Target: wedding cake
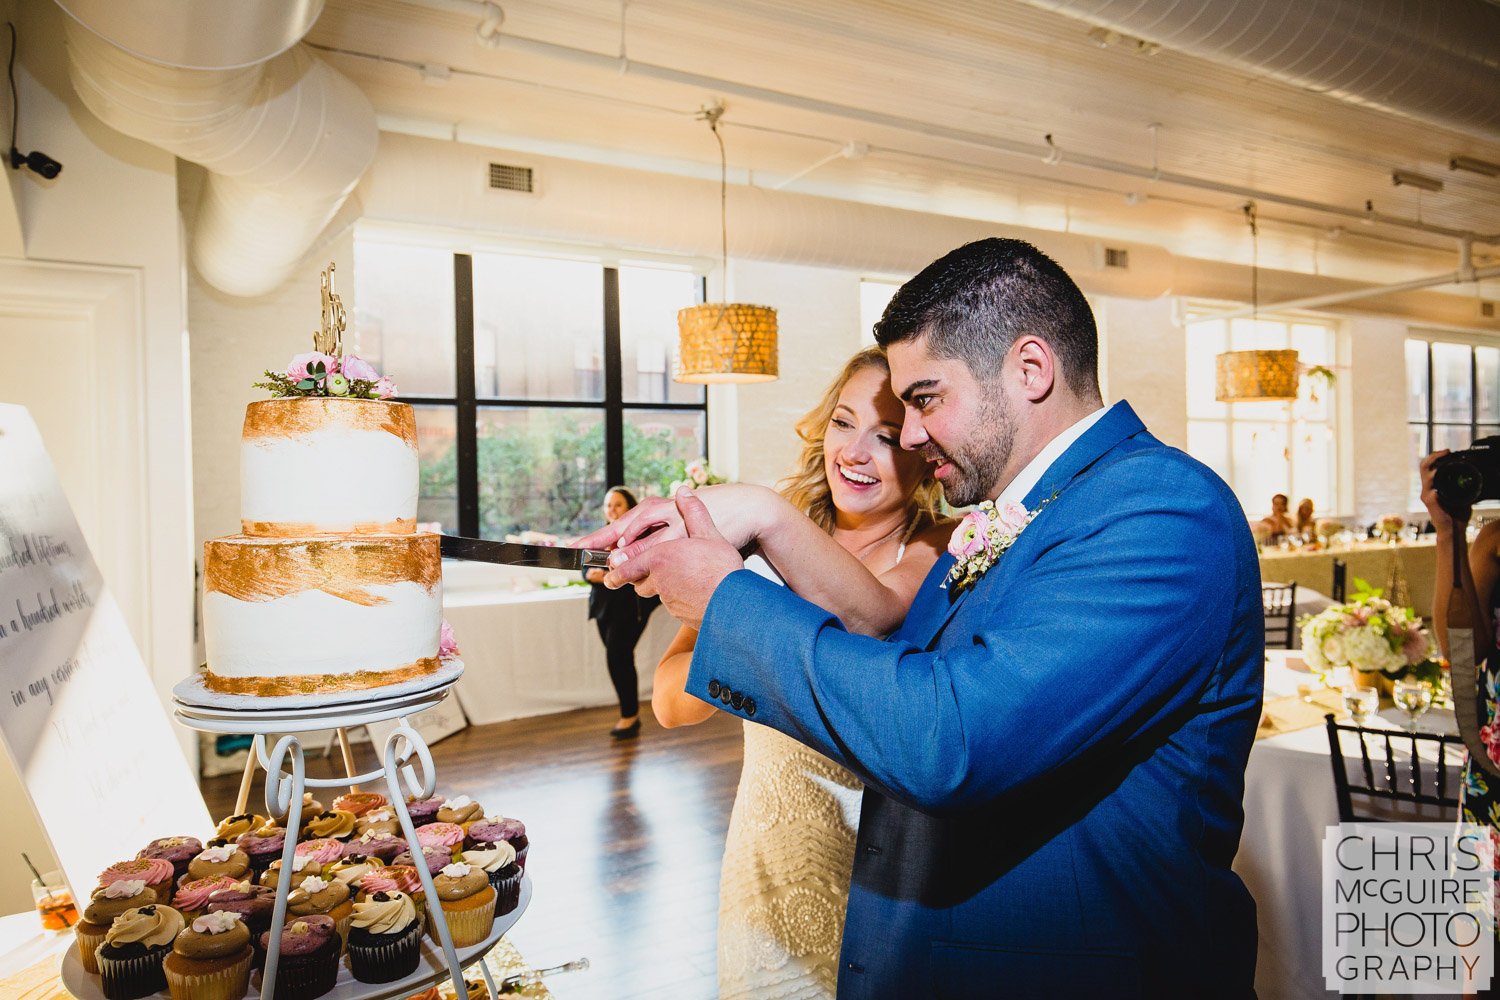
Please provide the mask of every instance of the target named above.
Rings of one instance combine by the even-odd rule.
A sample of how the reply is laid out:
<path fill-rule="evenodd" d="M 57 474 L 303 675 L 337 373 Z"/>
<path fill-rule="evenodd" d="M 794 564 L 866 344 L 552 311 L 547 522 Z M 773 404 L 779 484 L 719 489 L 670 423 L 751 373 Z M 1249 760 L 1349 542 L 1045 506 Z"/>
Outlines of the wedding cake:
<path fill-rule="evenodd" d="M 355 355 L 342 355 L 342 309 L 324 272 L 324 332 L 314 337 L 315 351 L 297 356 L 285 372 L 267 372 L 262 386 L 280 397 L 248 405 L 241 442 L 241 533 L 205 542 L 203 616 L 207 661 L 203 682 L 210 690 L 226 694 L 262 696 L 307 695 L 364 690 L 409 681 L 435 672 L 457 652 L 443 623 L 439 535 L 416 531 L 418 464 L 415 417 L 411 406 L 390 401 L 396 386 Z"/>

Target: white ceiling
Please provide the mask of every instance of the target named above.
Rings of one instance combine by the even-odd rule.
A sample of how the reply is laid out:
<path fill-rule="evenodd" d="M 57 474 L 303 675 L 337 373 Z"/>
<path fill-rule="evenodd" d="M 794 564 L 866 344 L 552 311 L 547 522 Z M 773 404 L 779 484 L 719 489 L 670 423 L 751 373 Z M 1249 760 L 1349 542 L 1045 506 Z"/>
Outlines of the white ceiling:
<path fill-rule="evenodd" d="M 1500 234 L 1500 180 L 1447 169 L 1454 153 L 1500 163 L 1500 143 L 1349 103 L 1165 48 L 1144 56 L 1125 43 L 1102 47 L 1089 36 L 1089 25 L 1012 0 L 935 3 L 848 0 L 511 0 L 501 34 L 610 57 L 605 66 L 513 45 L 487 49 L 476 41 L 477 17 L 393 0 L 330 0 L 307 40 L 366 91 L 379 112 L 410 127 L 458 126 L 464 139 L 483 134 L 502 147 L 716 177 L 718 149 L 696 109 L 719 97 L 726 107 L 722 128 L 733 179 L 770 187 L 792 178 L 789 190 L 979 219 L 1159 244 L 1179 255 L 1248 263 L 1252 252 L 1239 193 L 1130 176 L 1068 162 L 1071 155 L 1086 156 L 1262 192 L 1260 266 L 1393 282 L 1455 269 L 1456 239 L 1274 202 L 1277 195 L 1360 212 L 1368 199 L 1382 215 L 1484 234 Z M 1440 194 L 1391 185 L 1392 169 L 1412 170 L 1444 181 Z M 852 141 L 869 149 L 860 158 L 836 158 L 802 174 Z M 724 82 L 660 80 L 657 68 Z M 1500 246 L 1479 245 L 1477 263 L 1500 262 Z M 1060 163 L 1042 162 L 1049 133 L 1060 151 Z"/>

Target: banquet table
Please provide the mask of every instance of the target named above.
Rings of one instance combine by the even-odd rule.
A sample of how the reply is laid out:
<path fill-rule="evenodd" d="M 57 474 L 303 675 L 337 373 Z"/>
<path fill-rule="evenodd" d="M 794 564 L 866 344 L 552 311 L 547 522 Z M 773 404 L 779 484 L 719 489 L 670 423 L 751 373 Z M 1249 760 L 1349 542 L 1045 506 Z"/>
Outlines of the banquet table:
<path fill-rule="evenodd" d="M 1244 801 L 1245 824 L 1234 866 L 1257 903 L 1258 943 L 1256 989 L 1259 1000 L 1323 1000 L 1339 995 L 1325 989 L 1321 966 L 1321 845 L 1326 828 L 1339 823 L 1326 730 L 1322 724 L 1257 740 L 1248 759 Z M 1310 682 L 1312 675 L 1287 665 L 1300 662 L 1299 654 L 1275 649 L 1267 653 L 1266 701 L 1297 693 L 1298 685 Z M 1452 712 L 1433 709 L 1418 722 L 1421 732 L 1453 733 L 1457 730 Z M 1407 719 L 1398 709 L 1388 707 L 1366 725 L 1405 728 Z M 1457 769 L 1448 775 L 1456 789 Z"/>
<path fill-rule="evenodd" d="M 1259 558 L 1262 578 L 1266 582 L 1295 583 L 1323 594 L 1333 594 L 1333 566 L 1335 559 L 1347 563 L 1347 586 L 1352 593 L 1355 578 L 1362 578 L 1378 589 L 1386 586 L 1393 558 L 1400 561 L 1408 586 L 1410 606 L 1424 617 L 1431 618 L 1435 585 L 1436 551 L 1433 536 L 1426 536 L 1415 542 L 1404 542 L 1394 545 L 1381 542 L 1358 542 L 1315 551 L 1289 550 L 1262 551 Z"/>

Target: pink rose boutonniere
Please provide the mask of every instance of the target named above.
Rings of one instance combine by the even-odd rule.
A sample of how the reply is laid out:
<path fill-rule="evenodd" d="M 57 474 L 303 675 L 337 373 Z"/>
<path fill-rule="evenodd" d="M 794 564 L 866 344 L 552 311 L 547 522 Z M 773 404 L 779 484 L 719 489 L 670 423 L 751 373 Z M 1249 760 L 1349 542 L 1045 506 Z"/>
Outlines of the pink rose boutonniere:
<path fill-rule="evenodd" d="M 993 501 L 985 501 L 964 516 L 950 538 L 948 550 L 956 560 L 944 584 L 957 592 L 972 585 L 995 564 L 1014 543 L 1024 529 L 1040 512 L 1046 502 L 1029 511 L 1019 503 L 1009 503 L 999 508 Z"/>

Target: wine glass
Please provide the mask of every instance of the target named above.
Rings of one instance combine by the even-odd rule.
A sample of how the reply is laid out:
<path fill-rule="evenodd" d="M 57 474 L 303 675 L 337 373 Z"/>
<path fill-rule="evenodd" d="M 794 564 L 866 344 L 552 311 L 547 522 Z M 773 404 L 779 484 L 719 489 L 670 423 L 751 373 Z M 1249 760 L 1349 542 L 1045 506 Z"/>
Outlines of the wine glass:
<path fill-rule="evenodd" d="M 1378 707 L 1378 691 L 1373 688 L 1356 687 L 1351 685 L 1343 689 L 1342 694 L 1343 705 L 1356 725 L 1363 726 Z"/>
<path fill-rule="evenodd" d="M 1416 732 L 1417 720 L 1430 708 L 1432 700 L 1432 689 L 1425 681 L 1404 678 L 1395 682 L 1393 696 L 1395 702 L 1410 719 L 1412 732 Z"/>

